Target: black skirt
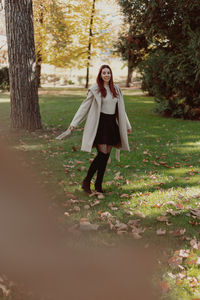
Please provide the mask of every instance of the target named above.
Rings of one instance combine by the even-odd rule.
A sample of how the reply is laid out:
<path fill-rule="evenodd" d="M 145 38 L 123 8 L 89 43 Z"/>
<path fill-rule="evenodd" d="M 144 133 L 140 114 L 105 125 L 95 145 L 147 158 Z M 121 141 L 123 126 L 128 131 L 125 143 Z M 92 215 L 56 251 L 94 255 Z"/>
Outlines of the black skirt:
<path fill-rule="evenodd" d="M 99 144 L 104 144 L 116 146 L 120 146 L 121 142 L 119 130 L 119 128 L 116 122 L 116 114 L 110 114 L 100 113 L 100 117 L 97 131 L 95 139 L 93 145 L 93 147 L 95 147 Z"/>

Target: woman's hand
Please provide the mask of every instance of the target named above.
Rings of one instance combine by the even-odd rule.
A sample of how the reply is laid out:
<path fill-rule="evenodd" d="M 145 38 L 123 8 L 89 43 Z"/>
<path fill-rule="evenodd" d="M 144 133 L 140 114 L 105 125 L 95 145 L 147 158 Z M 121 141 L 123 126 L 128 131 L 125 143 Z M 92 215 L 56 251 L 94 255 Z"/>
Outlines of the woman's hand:
<path fill-rule="evenodd" d="M 131 133 L 131 129 L 127 129 L 127 134 L 130 134 Z"/>
<path fill-rule="evenodd" d="M 74 126 L 69 126 L 69 128 L 72 132 L 75 128 Z"/>

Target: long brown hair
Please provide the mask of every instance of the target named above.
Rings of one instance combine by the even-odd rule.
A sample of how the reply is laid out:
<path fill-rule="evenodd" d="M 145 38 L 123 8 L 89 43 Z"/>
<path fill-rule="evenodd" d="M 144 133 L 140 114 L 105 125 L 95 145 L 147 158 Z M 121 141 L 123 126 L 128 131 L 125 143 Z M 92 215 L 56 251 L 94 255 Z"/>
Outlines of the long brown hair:
<path fill-rule="evenodd" d="M 100 92 L 103 97 L 106 97 L 107 92 L 105 87 L 104 86 L 104 82 L 101 76 L 101 73 L 104 68 L 108 68 L 110 70 L 111 76 L 109 83 L 109 86 L 112 93 L 114 97 L 117 97 L 117 93 L 114 87 L 113 78 L 112 70 L 111 69 L 109 65 L 102 65 L 100 68 L 97 78 L 96 82 L 97 82 L 99 89 Z"/>

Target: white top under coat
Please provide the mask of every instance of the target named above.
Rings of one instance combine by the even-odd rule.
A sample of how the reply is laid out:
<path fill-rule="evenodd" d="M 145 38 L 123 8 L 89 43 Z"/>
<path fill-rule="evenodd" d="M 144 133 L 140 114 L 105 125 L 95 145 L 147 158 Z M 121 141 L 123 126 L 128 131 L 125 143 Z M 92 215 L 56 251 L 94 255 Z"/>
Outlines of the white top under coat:
<path fill-rule="evenodd" d="M 107 114 L 115 114 L 116 106 L 116 104 L 118 100 L 117 98 L 113 96 L 112 92 L 110 90 L 109 86 L 104 86 L 106 89 L 107 93 L 106 97 L 102 97 L 102 99 L 101 112 Z"/>

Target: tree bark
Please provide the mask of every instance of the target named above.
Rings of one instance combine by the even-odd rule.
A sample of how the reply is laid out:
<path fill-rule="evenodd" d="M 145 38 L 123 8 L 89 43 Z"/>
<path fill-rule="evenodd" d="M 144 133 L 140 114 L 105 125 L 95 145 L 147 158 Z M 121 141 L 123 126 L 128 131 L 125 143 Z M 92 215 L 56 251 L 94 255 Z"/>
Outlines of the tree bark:
<path fill-rule="evenodd" d="M 42 56 L 40 51 L 39 50 L 36 54 L 36 69 L 37 79 L 37 83 L 38 87 L 41 87 L 41 68 L 42 60 Z"/>
<path fill-rule="evenodd" d="M 134 68 L 133 65 L 131 57 L 131 54 L 129 54 L 128 61 L 128 72 L 126 84 L 126 87 L 130 87 L 130 84 L 132 80 L 132 76 Z"/>
<path fill-rule="evenodd" d="M 89 70 L 90 66 L 91 52 L 91 44 L 92 34 L 93 36 L 92 31 L 93 22 L 95 11 L 95 0 L 93 0 L 93 3 L 91 17 L 90 22 L 89 37 L 88 52 L 87 70 L 86 79 L 86 83 L 85 88 L 88 88 L 89 82 Z"/>
<path fill-rule="evenodd" d="M 5 0 L 5 8 L 6 30 L 8 46 L 9 70 L 11 105 L 11 127 L 25 129 L 32 131 L 42 128 L 38 98 L 38 89 L 36 71 L 36 63 L 34 37 L 33 20 L 32 0 L 22 0 L 18 1 L 12 0 Z"/>
<path fill-rule="evenodd" d="M 42 37 L 40 32 L 40 37 L 39 42 L 36 48 L 37 48 L 36 55 L 36 69 L 37 79 L 38 87 L 41 87 L 41 72 L 42 58 L 42 54 L 41 50 L 42 46 L 42 41 L 41 43 Z M 40 13 L 39 16 L 39 20 L 38 20 L 41 26 L 43 25 L 44 21 L 44 6 L 42 0 L 38 8 Z"/>
<path fill-rule="evenodd" d="M 128 72 L 126 84 L 126 87 L 130 87 L 131 82 L 132 82 L 133 68 L 129 66 L 128 67 Z"/>

